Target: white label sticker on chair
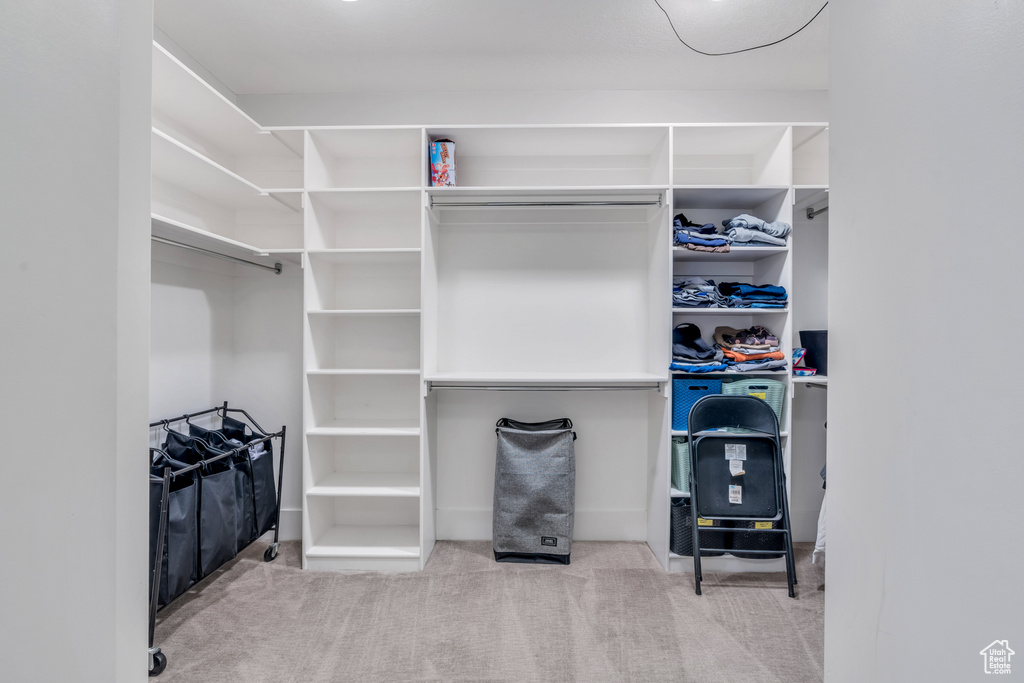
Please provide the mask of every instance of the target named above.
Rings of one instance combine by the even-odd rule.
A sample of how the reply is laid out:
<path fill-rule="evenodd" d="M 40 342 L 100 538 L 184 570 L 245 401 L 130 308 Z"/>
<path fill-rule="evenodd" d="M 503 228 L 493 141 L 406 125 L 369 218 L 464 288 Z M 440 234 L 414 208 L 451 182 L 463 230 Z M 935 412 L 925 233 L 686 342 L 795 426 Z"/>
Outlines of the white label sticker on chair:
<path fill-rule="evenodd" d="M 738 460 L 742 461 L 746 460 L 746 444 L 725 444 L 725 458 L 728 460 Z"/>
<path fill-rule="evenodd" d="M 743 461 L 739 460 L 729 460 L 729 469 L 732 476 L 738 476 L 746 473 L 743 468 Z"/>
<path fill-rule="evenodd" d="M 729 504 L 742 504 L 742 486 L 736 485 L 729 485 Z"/>

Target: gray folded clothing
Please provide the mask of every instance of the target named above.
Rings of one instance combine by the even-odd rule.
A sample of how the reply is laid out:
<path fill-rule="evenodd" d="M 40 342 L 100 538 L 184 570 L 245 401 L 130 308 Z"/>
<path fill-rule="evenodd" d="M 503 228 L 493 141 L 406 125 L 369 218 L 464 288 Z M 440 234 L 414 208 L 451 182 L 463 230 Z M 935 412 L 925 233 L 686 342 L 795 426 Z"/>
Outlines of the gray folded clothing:
<path fill-rule="evenodd" d="M 727 228 L 744 228 L 757 230 L 773 237 L 784 238 L 791 232 L 792 226 L 787 222 L 783 221 L 767 222 L 762 219 L 756 217 L 748 214 L 742 214 L 733 218 L 723 222 L 723 226 Z"/>
<path fill-rule="evenodd" d="M 757 242 L 773 246 L 786 246 L 787 242 L 786 238 L 776 237 L 768 234 L 761 231 L 740 226 L 727 228 L 726 234 L 732 239 L 734 245 L 740 246 L 744 243 L 751 242 Z"/>

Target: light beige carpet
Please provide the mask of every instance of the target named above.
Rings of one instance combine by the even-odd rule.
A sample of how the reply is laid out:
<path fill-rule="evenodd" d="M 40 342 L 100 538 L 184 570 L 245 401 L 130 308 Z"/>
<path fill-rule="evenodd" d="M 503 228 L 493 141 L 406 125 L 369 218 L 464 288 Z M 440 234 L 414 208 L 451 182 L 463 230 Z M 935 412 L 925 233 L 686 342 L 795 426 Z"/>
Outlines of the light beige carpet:
<path fill-rule="evenodd" d="M 494 563 L 489 542 L 438 542 L 424 572 L 408 574 L 306 572 L 300 569 L 299 543 L 285 543 L 276 562 L 263 563 L 264 544 L 258 543 L 182 597 L 159 615 L 155 640 L 169 658 L 168 667 L 158 680 L 170 682 L 473 681 L 580 681 L 807 682 L 823 680 L 823 570 L 810 563 L 811 544 L 798 544 L 798 599 L 788 599 L 784 574 L 705 574 L 703 597 L 694 595 L 692 574 L 666 574 L 643 543 L 576 542 L 569 567 Z"/>

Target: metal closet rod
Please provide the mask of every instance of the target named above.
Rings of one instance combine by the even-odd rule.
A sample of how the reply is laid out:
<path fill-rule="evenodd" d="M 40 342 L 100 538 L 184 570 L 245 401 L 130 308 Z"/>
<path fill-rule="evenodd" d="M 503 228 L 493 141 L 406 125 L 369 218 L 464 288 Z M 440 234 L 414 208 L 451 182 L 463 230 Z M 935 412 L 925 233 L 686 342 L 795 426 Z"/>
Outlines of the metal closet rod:
<path fill-rule="evenodd" d="M 828 212 L 829 208 L 827 204 L 826 206 L 820 209 L 814 211 L 813 207 L 808 207 L 806 214 L 807 220 L 813 220 L 814 217 L 824 212 Z"/>
<path fill-rule="evenodd" d="M 204 254 L 213 257 L 241 264 L 268 270 L 280 275 L 282 271 L 282 265 L 278 262 L 272 266 L 250 261 L 207 249 L 182 243 L 156 236 L 151 236 L 151 240 L 160 243 Z"/>
<path fill-rule="evenodd" d="M 447 202 L 435 203 L 431 197 L 430 209 L 458 207 L 459 208 L 490 207 L 617 207 L 659 207 L 663 206 L 661 199 L 655 201 L 647 200 L 597 201 L 567 201 L 555 202 L 533 201 L 510 201 L 464 202 Z"/>

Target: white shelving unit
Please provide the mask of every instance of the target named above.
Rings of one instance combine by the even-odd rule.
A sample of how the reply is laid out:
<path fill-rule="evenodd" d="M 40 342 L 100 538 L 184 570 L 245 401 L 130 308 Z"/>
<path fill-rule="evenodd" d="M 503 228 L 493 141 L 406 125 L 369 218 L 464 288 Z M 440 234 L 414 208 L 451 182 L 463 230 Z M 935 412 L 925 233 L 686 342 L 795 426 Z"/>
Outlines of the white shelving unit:
<path fill-rule="evenodd" d="M 785 221 L 793 217 L 793 127 L 775 124 L 748 126 L 321 127 L 304 130 L 305 397 L 304 492 L 304 565 L 311 568 L 421 570 L 436 539 L 489 539 L 493 473 L 493 422 L 500 416 L 532 419 L 568 414 L 580 431 L 576 538 L 645 540 L 666 569 L 685 570 L 686 560 L 668 551 L 671 440 L 670 341 L 673 322 L 692 317 L 707 326 L 765 324 L 791 347 L 791 310 L 673 310 L 669 301 L 673 272 L 792 286 L 791 247 L 738 247 L 728 254 L 706 254 L 671 247 L 671 216 L 682 208 L 694 220 L 722 220 L 742 212 Z M 426 151 L 429 139 L 455 139 L 458 188 L 430 187 Z M 745 568 L 777 569 L 772 562 L 738 561 Z M 788 373 L 749 373 L 788 381 Z M 789 442 L 788 397 L 782 435 Z"/>
<path fill-rule="evenodd" d="M 420 296 L 422 248 L 421 229 L 423 168 L 422 129 L 316 129 L 305 132 L 305 257 L 305 392 L 303 567 L 314 569 L 420 570 L 428 554 L 421 551 L 421 438 L 422 434 Z"/>
<path fill-rule="evenodd" d="M 163 239 L 251 260 L 300 262 L 302 247 L 302 203 L 303 171 L 301 134 L 293 131 L 272 132 L 260 126 L 163 47 L 153 43 L 152 176 L 151 214 L 153 234 Z"/>
<path fill-rule="evenodd" d="M 673 273 L 785 286 L 794 301 L 793 247 L 736 247 L 724 255 L 672 247 L 671 218 L 681 210 L 694 221 L 718 223 L 741 212 L 793 222 L 794 211 L 828 198 L 827 124 L 436 126 L 262 127 L 165 49 L 154 44 L 152 231 L 158 237 L 242 258 L 300 263 L 304 269 L 303 488 L 303 565 L 314 569 L 422 570 L 436 539 L 489 539 L 493 475 L 494 421 L 503 415 L 529 421 L 569 415 L 578 430 L 576 538 L 600 540 L 645 540 L 665 569 L 687 571 L 691 564 L 668 550 L 670 498 L 671 439 L 686 433 L 671 430 L 671 331 L 674 324 L 692 319 L 709 339 L 716 326 L 764 325 L 781 338 L 788 358 L 794 340 L 793 304 L 782 310 L 672 309 L 670 292 Z M 429 187 L 427 142 L 440 137 L 455 140 L 458 188 Z M 746 373 L 788 382 L 781 429 L 787 469 L 791 468 L 792 387 L 825 384 L 827 377 L 790 379 L 787 373 Z M 706 570 L 778 571 L 781 560 L 706 559 Z"/>

